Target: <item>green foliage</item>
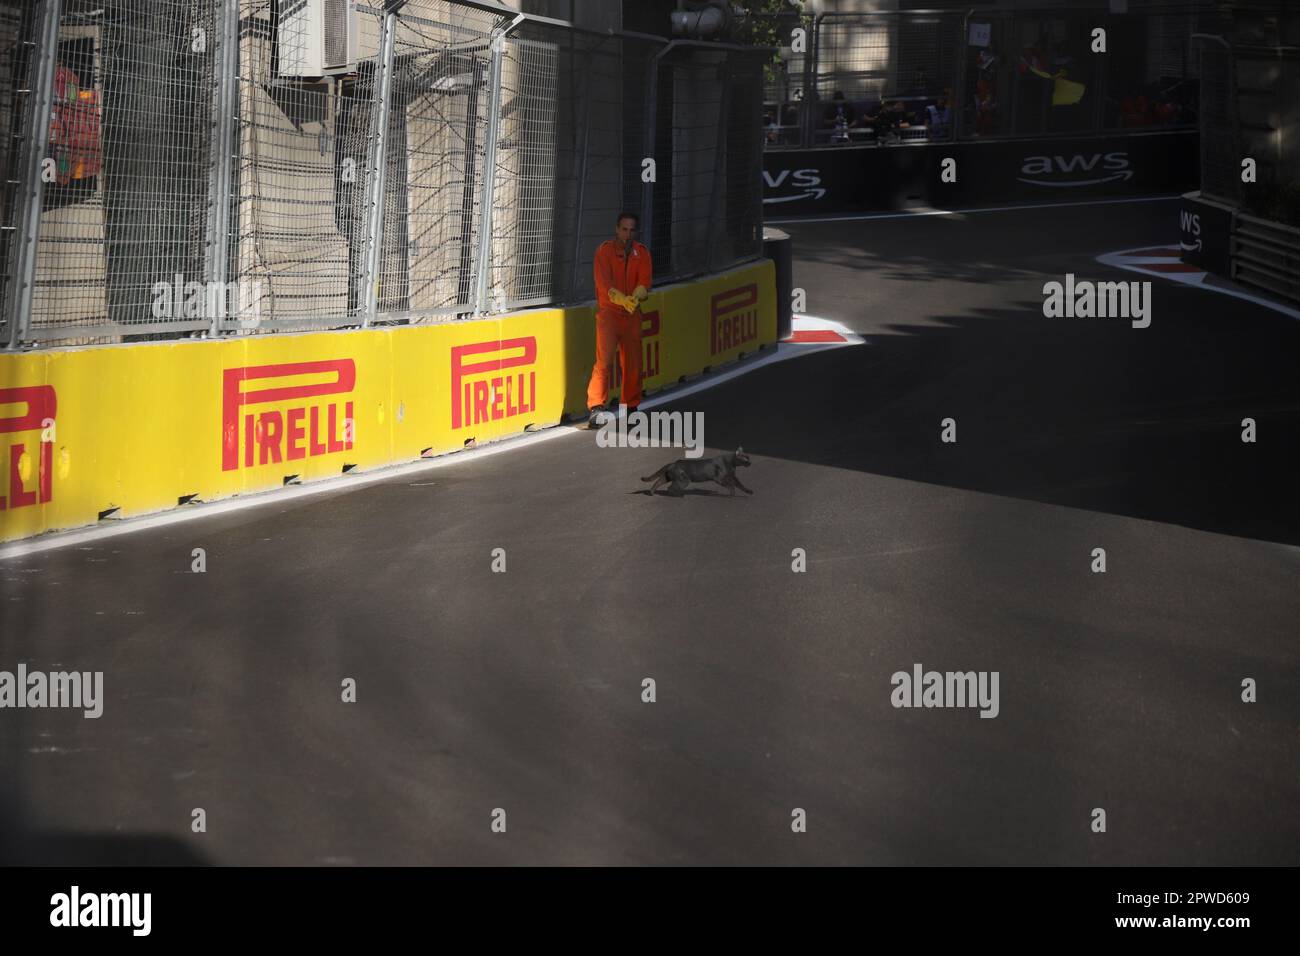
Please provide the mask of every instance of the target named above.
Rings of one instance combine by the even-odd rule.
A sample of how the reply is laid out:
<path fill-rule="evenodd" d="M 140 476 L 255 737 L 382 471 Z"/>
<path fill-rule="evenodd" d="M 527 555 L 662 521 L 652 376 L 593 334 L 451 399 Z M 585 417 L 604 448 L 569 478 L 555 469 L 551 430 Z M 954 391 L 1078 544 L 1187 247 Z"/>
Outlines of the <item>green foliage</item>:
<path fill-rule="evenodd" d="M 732 0 L 732 7 L 739 13 L 733 33 L 732 40 L 737 43 L 763 47 L 780 47 L 790 45 L 790 30 L 800 25 L 805 12 L 805 0 Z M 765 79 L 768 83 L 774 82 L 780 73 L 780 55 L 774 52 L 771 60 L 764 65 Z M 810 30 L 810 22 L 802 24 Z"/>

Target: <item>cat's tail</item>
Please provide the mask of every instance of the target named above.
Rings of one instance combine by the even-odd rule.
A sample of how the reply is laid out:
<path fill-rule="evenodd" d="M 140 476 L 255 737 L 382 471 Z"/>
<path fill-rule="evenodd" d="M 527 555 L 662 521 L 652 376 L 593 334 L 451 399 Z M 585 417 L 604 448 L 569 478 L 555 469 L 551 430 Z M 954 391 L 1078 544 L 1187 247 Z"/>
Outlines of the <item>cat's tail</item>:
<path fill-rule="evenodd" d="M 664 476 L 665 473 L 669 466 L 665 465 L 656 472 L 649 476 L 642 477 L 640 480 L 644 482 L 654 481 Z"/>

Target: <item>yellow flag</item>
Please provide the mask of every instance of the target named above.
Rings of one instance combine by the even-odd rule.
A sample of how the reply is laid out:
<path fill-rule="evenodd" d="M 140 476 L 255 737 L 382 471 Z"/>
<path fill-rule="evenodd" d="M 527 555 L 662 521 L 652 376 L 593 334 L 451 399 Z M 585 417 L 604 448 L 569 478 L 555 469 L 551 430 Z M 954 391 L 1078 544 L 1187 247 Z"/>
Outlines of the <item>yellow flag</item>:
<path fill-rule="evenodd" d="M 1042 78 L 1055 80 L 1052 101 L 1052 106 L 1065 105 L 1073 105 L 1079 103 L 1086 91 L 1086 85 L 1065 79 L 1065 71 L 1061 70 L 1054 76 L 1030 66 L 1029 71 Z"/>
<path fill-rule="evenodd" d="M 1079 103 L 1086 91 L 1086 85 L 1065 79 L 1062 73 L 1055 76 L 1052 106 L 1065 105 L 1073 105 Z"/>

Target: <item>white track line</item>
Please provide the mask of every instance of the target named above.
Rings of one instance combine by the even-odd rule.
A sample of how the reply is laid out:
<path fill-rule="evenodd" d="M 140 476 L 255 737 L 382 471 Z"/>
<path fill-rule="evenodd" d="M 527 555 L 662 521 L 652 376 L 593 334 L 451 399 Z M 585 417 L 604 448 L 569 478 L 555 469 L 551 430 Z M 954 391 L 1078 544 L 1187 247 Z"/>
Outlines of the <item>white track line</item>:
<path fill-rule="evenodd" d="M 1086 206 L 1094 206 L 1156 202 L 1165 202 L 1182 198 L 1177 195 L 1168 196 L 1105 200 L 1028 204 L 968 209 L 940 210 L 927 209 L 909 212 L 872 214 L 853 216 L 814 218 L 767 219 L 763 222 L 768 225 L 796 225 L 806 223 L 841 222 L 956 215 Z"/>
<path fill-rule="evenodd" d="M 64 532 L 52 532 L 0 546 L 0 560 L 19 558 L 55 549 L 97 541 L 129 533 L 165 527 L 193 520 L 227 514 L 266 505 L 275 505 L 325 493 L 345 493 L 365 485 L 425 473 L 581 433 L 570 424 L 560 423 L 539 431 L 493 441 L 481 447 L 445 453 L 434 458 L 380 467 L 369 471 L 314 480 L 307 484 L 267 490 L 208 503 L 181 506 L 177 509 Z M 835 321 L 803 315 L 795 317 L 798 328 L 832 329 L 845 337 L 845 343 L 781 343 L 775 351 L 755 359 L 742 359 L 736 366 L 717 373 L 708 373 L 690 383 L 661 390 L 641 403 L 642 410 L 673 402 L 771 364 L 826 349 L 863 344 L 862 338 Z"/>
<path fill-rule="evenodd" d="M 1137 272 L 1149 277 L 1160 278 L 1186 285 L 1230 296 L 1257 304 L 1295 319 L 1300 319 L 1300 310 L 1246 291 L 1219 276 L 1207 272 L 1195 273 L 1160 273 L 1140 268 L 1144 264 L 1151 264 L 1170 260 L 1151 257 L 1126 259 L 1122 258 L 1155 247 L 1149 245 L 1104 254 L 1096 257 L 1095 261 L 1102 265 L 1133 272 Z"/>

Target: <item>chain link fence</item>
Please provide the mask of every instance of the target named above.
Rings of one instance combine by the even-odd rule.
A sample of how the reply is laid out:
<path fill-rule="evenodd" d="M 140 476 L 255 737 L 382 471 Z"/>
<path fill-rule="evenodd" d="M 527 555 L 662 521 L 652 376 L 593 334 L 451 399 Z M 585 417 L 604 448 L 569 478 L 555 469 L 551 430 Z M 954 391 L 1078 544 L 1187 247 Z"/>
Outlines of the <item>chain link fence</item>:
<path fill-rule="evenodd" d="M 556 46 L 554 217 L 551 226 L 552 277 L 558 301 L 583 301 L 595 297 L 592 262 L 597 246 L 613 235 L 615 218 L 622 209 L 640 209 L 641 168 L 637 158 L 643 155 L 646 130 L 643 84 L 652 55 L 663 45 L 635 38 L 580 32 L 529 23 L 518 32 L 527 39 Z"/>
<path fill-rule="evenodd" d="M 490 123 L 492 68 L 490 36 L 501 20 L 476 11 L 456 9 L 449 3 L 413 3 L 395 23 L 395 47 L 390 87 L 389 125 L 385 143 L 383 241 L 377 272 L 377 321 L 414 322 L 472 311 L 477 286 L 480 231 L 483 218 L 483 186 Z M 357 165 L 366 165 L 366 144 L 375 145 L 365 126 L 358 127 Z M 358 289 L 365 282 L 364 269 L 356 277 Z M 372 111 L 369 103 L 359 105 L 364 115 Z"/>
<path fill-rule="evenodd" d="M 811 18 L 788 15 L 748 18 L 775 28 L 782 45 L 781 62 L 769 68 L 764 101 L 766 148 L 854 145 L 901 145 L 961 138 L 1066 136 L 1117 130 L 1193 127 L 1197 124 L 1199 77 L 1191 36 L 1222 23 L 1223 12 L 1209 3 L 1187 2 L 1112 14 L 1107 6 L 952 10 L 911 10 L 864 13 L 823 13 Z M 1094 51 L 1101 30 L 1106 52 Z M 795 51 L 797 39 L 808 45 L 806 54 Z"/>
<path fill-rule="evenodd" d="M 58 27 L 47 148 L 42 159 L 42 192 L 28 335 L 30 339 L 70 345 L 91 338 L 204 329 L 204 318 L 157 291 L 165 284 L 172 291 L 202 277 L 205 251 L 214 69 L 214 9 L 210 0 L 121 0 L 110 5 L 94 0 L 64 0 Z"/>
<path fill-rule="evenodd" d="M 88 343 L 425 322 L 593 298 L 591 259 L 622 209 L 640 212 L 659 283 L 719 270 L 761 256 L 763 63 L 773 51 L 594 31 L 541 17 L 510 16 L 446 0 L 413 0 L 401 6 L 328 0 L 40 0 L 22 7 L 0 0 L 0 44 L 15 54 L 0 81 L 6 187 L 1 193 L 4 345 Z M 52 119 L 31 138 L 19 135 L 31 110 Z M 14 281 L 26 254 L 34 267 L 31 282 Z M 48 91 L 48 110 L 39 101 L 42 75 Z"/>
<path fill-rule="evenodd" d="M 645 184 L 641 205 L 644 211 L 643 233 L 657 270 L 676 277 L 714 271 L 729 263 L 758 255 L 761 250 L 761 167 L 762 131 L 756 119 L 756 107 L 762 94 L 762 55 L 746 50 L 712 50 L 698 46 L 682 46 L 668 51 L 651 65 L 648 113 L 654 117 L 644 156 L 654 159 L 656 182 Z"/>
<path fill-rule="evenodd" d="M 12 311 L 12 297 L 16 284 L 18 236 L 23 230 L 24 196 L 20 187 L 25 177 L 23 173 L 24 145 L 34 125 L 35 98 L 31 95 L 32 79 L 40 65 L 39 57 L 35 55 L 39 13 L 34 5 L 0 4 L 0 100 L 0 116 L 4 121 L 0 134 L 0 264 L 5 267 L 0 269 L 0 347 L 8 345 L 13 328 L 9 318 Z"/>
<path fill-rule="evenodd" d="M 356 76 L 334 82 L 307 83 L 291 74 L 306 53 L 301 30 L 281 29 L 272 0 L 242 3 L 238 28 L 239 76 L 229 183 L 228 223 L 217 240 L 228 248 L 227 273 L 234 287 L 223 291 L 215 319 L 218 329 L 267 331 L 317 326 L 334 327 L 359 321 L 364 258 L 362 254 L 369 118 L 376 99 L 373 56 L 378 44 L 377 17 L 363 12 L 357 14 L 361 43 L 369 46 L 373 59 Z"/>
<path fill-rule="evenodd" d="M 1200 36 L 1198 40 L 1201 84 L 1200 110 L 1201 122 L 1200 149 L 1201 192 L 1235 206 L 1242 200 L 1240 173 L 1241 148 L 1237 125 L 1236 89 L 1234 59 L 1230 46 L 1222 37 Z"/>

